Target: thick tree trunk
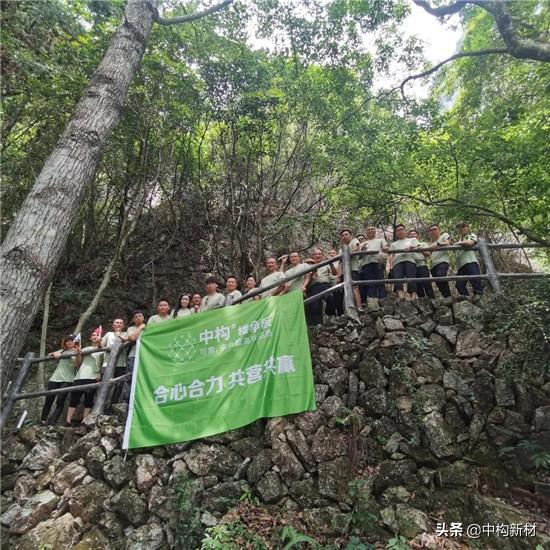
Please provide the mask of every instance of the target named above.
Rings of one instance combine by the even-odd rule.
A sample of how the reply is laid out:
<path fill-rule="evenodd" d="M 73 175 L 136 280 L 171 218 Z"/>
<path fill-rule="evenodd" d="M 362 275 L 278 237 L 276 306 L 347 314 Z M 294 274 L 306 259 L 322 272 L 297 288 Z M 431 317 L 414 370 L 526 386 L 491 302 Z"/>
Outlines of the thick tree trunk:
<path fill-rule="evenodd" d="M 118 123 L 129 86 L 140 64 L 156 14 L 153 0 L 128 0 L 123 21 L 116 32 L 106 54 L 92 78 L 90 85 L 77 105 L 74 114 L 54 150 L 49 157 L 5 238 L 0 252 L 1 292 L 1 372 L 3 389 L 10 378 L 16 357 L 22 346 L 27 333 L 40 306 L 42 297 L 51 279 L 62 254 L 81 200 L 86 189 L 94 177 L 100 156 L 113 130 Z"/>

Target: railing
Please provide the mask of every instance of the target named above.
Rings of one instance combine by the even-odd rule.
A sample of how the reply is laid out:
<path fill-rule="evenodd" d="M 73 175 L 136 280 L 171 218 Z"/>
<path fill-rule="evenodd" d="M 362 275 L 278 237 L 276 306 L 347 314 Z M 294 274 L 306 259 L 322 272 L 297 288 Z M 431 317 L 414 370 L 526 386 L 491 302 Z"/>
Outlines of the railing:
<path fill-rule="evenodd" d="M 353 256 L 378 255 L 379 251 L 351 251 L 348 245 L 342 245 L 342 253 L 331 258 L 312 265 L 295 275 L 285 277 L 270 285 L 252 291 L 235 300 L 231 305 L 236 305 L 317 270 L 321 267 L 338 262 L 342 263 L 342 281 L 315 295 L 306 298 L 303 303 L 307 305 L 343 289 L 344 312 L 348 317 L 358 319 L 358 312 L 354 303 L 353 286 L 394 284 L 395 283 L 453 281 L 487 280 L 495 294 L 501 292 L 500 280 L 509 278 L 526 279 L 549 277 L 549 273 L 503 273 L 496 270 L 490 253 L 491 249 L 549 248 L 545 245 L 536 243 L 521 244 L 517 243 L 488 243 L 483 239 L 479 239 L 477 244 L 469 249 L 479 251 L 486 273 L 478 275 L 453 275 L 441 277 L 422 277 L 395 279 L 352 280 L 351 260 Z M 29 353 L 22 359 L 15 381 L 10 384 L 5 395 L 0 416 L 0 427 L 5 427 L 17 401 L 44 396 L 61 394 L 99 388 L 91 414 L 93 418 L 103 413 L 110 386 L 121 383 L 130 378 L 131 373 L 112 379 L 117 364 L 119 353 L 131 344 L 115 340 L 111 348 L 100 348 L 80 353 L 84 355 L 105 351 L 110 352 L 109 360 L 100 382 L 86 385 L 27 393 L 20 393 L 33 364 L 58 360 L 53 357 L 35 357 L 34 353 Z M 416 248 L 413 252 L 456 251 L 465 249 L 459 245 Z M 404 249 L 404 251 L 388 251 L 384 253 L 392 255 L 412 252 Z M 77 354 L 65 353 L 64 357 Z"/>
<path fill-rule="evenodd" d="M 33 365 L 45 362 L 58 361 L 54 356 L 37 357 L 31 352 L 26 354 L 19 368 L 15 381 L 11 382 L 6 392 L 0 414 L 0 428 L 5 427 L 17 401 L 27 399 L 53 395 L 66 394 L 77 391 L 85 391 L 98 388 L 93 408 L 90 414 L 94 417 L 103 413 L 110 386 L 122 383 L 132 375 L 128 374 L 115 378 L 113 376 L 120 352 L 132 344 L 124 343 L 116 339 L 110 348 L 99 348 L 81 352 L 81 356 L 102 352 L 110 352 L 109 360 L 103 373 L 101 381 L 95 383 L 35 392 L 21 393 L 22 388 L 28 376 Z M 76 356 L 77 352 L 65 352 L 62 357 L 69 357 Z"/>

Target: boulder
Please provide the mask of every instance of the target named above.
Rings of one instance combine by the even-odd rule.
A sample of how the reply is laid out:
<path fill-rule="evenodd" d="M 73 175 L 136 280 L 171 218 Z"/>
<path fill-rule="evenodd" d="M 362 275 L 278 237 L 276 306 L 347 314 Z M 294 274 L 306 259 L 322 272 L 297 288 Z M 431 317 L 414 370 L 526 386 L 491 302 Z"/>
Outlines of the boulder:
<path fill-rule="evenodd" d="M 482 326 L 483 312 L 481 308 L 466 300 L 454 303 L 452 310 L 455 319 L 455 323 L 460 324 L 479 330 Z"/>
<path fill-rule="evenodd" d="M 472 384 L 472 388 L 474 407 L 474 412 L 486 417 L 493 407 L 494 405 L 494 391 L 491 376 L 487 373 L 480 373 L 474 380 Z"/>
<path fill-rule="evenodd" d="M 446 399 L 445 391 L 442 387 L 436 384 L 430 384 L 421 387 L 415 394 L 413 400 L 415 408 L 420 414 L 426 414 L 434 411 L 441 412 L 444 410 Z"/>
<path fill-rule="evenodd" d="M 439 458 L 448 457 L 457 455 L 457 447 L 455 443 L 455 438 L 454 434 L 442 415 L 437 410 L 425 415 L 422 421 L 423 428 L 429 440 L 430 446 L 430 450 Z"/>
<path fill-rule="evenodd" d="M 439 469 L 436 474 L 435 479 L 439 486 L 444 487 L 458 487 L 471 485 L 474 481 L 474 473 L 471 464 L 465 461 L 460 460 Z"/>
<path fill-rule="evenodd" d="M 52 489 L 58 494 L 63 494 L 66 490 L 70 489 L 79 483 L 88 473 L 85 467 L 78 463 L 72 462 L 63 467 L 53 478 L 52 483 Z"/>
<path fill-rule="evenodd" d="M 281 478 L 286 484 L 290 481 L 297 480 L 301 478 L 305 472 L 304 468 L 301 463 L 293 452 L 290 446 L 285 442 L 277 439 L 273 444 L 273 448 L 272 458 L 273 462 L 279 469 Z"/>
<path fill-rule="evenodd" d="M 380 512 L 381 519 L 393 532 L 407 538 L 412 538 L 421 533 L 427 532 L 431 532 L 431 525 L 428 517 L 426 513 L 416 508 L 403 504 L 398 504 L 394 507 L 387 507 Z"/>
<path fill-rule="evenodd" d="M 113 510 L 128 522 L 135 526 L 138 526 L 144 523 L 147 519 L 147 505 L 137 492 L 131 488 L 127 486 L 120 491 L 111 501 Z"/>
<path fill-rule="evenodd" d="M 402 460 L 388 460 L 382 461 L 379 465 L 378 471 L 374 480 L 373 490 L 376 495 L 380 494 L 389 487 L 394 486 L 411 485 L 415 486 L 416 480 L 417 465 L 412 459 L 404 459 Z"/>
<path fill-rule="evenodd" d="M 340 457 L 332 461 L 319 464 L 318 471 L 318 488 L 321 495 L 339 502 L 349 502 L 350 498 L 348 488 L 348 484 L 351 479 L 351 465 L 348 457 Z"/>
<path fill-rule="evenodd" d="M 323 377 L 323 381 L 329 386 L 334 395 L 342 396 L 347 391 L 348 377 L 348 370 L 343 366 L 331 369 L 325 370 Z"/>
<path fill-rule="evenodd" d="M 97 446 L 91 447 L 86 455 L 85 462 L 86 467 L 92 476 L 97 479 L 103 479 L 103 467 L 105 462 L 107 458 L 105 453 L 103 449 L 99 445 Z"/>
<path fill-rule="evenodd" d="M 445 360 L 449 358 L 451 353 L 451 347 L 449 343 L 443 337 L 436 333 L 432 333 L 429 338 L 429 340 L 432 349 L 432 353 L 442 360 Z"/>
<path fill-rule="evenodd" d="M 375 358 L 369 356 L 362 360 L 359 365 L 359 379 L 364 382 L 367 388 L 381 388 L 387 386 L 388 381 L 385 375 L 383 367 L 380 364 Z"/>
<path fill-rule="evenodd" d="M 388 410 L 388 396 L 386 391 L 382 388 L 373 388 L 366 391 L 358 396 L 358 405 L 364 409 L 369 415 L 378 416 L 383 416 L 387 414 Z"/>
<path fill-rule="evenodd" d="M 85 485 L 79 485 L 73 488 L 68 494 L 69 504 L 69 509 L 72 516 L 81 518 L 86 523 L 94 523 L 98 520 L 105 508 L 105 504 L 111 493 L 111 489 L 103 482 L 97 480 Z"/>
<path fill-rule="evenodd" d="M 24 504 L 28 499 L 30 497 L 35 494 L 38 490 L 34 478 L 30 476 L 26 475 L 19 475 L 15 480 L 13 488 L 13 493 L 18 504 Z M 10 484 L 8 483 L 6 487 L 5 478 L 2 481 L 2 490 L 4 491 L 8 490 Z"/>
<path fill-rule="evenodd" d="M 268 471 L 264 476 L 257 484 L 256 489 L 263 502 L 270 504 L 280 501 L 286 493 L 285 489 L 276 473 L 272 471 Z"/>
<path fill-rule="evenodd" d="M 465 396 L 469 396 L 471 392 L 470 388 L 467 382 L 460 376 L 455 372 L 450 371 L 443 374 L 443 385 L 444 389 L 448 389 L 452 390 L 461 395 Z"/>
<path fill-rule="evenodd" d="M 386 331 L 404 331 L 405 327 L 401 321 L 391 316 L 384 316 L 382 319 L 383 324 Z"/>
<path fill-rule="evenodd" d="M 18 550 L 59 549 L 64 549 L 73 548 L 80 536 L 82 525 L 79 519 L 73 517 L 69 512 L 57 518 L 44 520 L 21 537 L 14 548 Z"/>
<path fill-rule="evenodd" d="M 175 525 L 178 518 L 178 500 L 176 492 L 172 487 L 163 487 L 156 485 L 150 491 L 148 502 L 148 509 L 150 513 L 160 518 L 171 525 Z"/>
<path fill-rule="evenodd" d="M 273 463 L 272 460 L 272 451 L 269 449 L 262 449 L 252 460 L 247 470 L 247 478 L 249 482 L 254 483 L 260 480 L 265 473 L 266 472 L 271 469 Z"/>
<path fill-rule="evenodd" d="M 342 360 L 339 353 L 335 349 L 331 348 L 319 348 L 318 359 L 321 364 L 326 367 L 333 368 L 337 367 L 342 366 Z"/>
<path fill-rule="evenodd" d="M 131 530 L 127 537 L 126 550 L 157 550 L 165 547 L 165 534 L 160 524 L 152 523 Z"/>
<path fill-rule="evenodd" d="M 452 326 L 438 325 L 435 330 L 438 335 L 442 336 L 450 344 L 454 346 L 456 344 L 459 330 L 456 326 Z"/>
<path fill-rule="evenodd" d="M 155 482 L 158 474 L 157 461 L 153 455 L 146 454 L 136 456 L 136 461 L 135 482 L 137 490 L 141 493 L 149 491 Z"/>
<path fill-rule="evenodd" d="M 458 336 L 456 346 L 456 355 L 460 358 L 466 358 L 480 356 L 483 352 L 484 342 L 482 336 L 478 330 L 472 329 L 468 329 L 461 332 Z"/>
<path fill-rule="evenodd" d="M 251 492 L 247 482 L 235 481 L 229 481 L 220 483 L 207 490 L 202 494 L 201 509 L 214 513 L 224 514 L 233 506 L 238 502 L 242 494 Z M 175 511 L 175 518 L 177 521 L 177 508 Z M 155 513 L 154 509 L 149 509 Z"/>
<path fill-rule="evenodd" d="M 47 519 L 56 507 L 60 498 L 51 491 L 47 490 L 36 494 L 31 497 L 26 501 L 24 506 L 17 509 L 17 512 L 11 520 L 9 528 L 11 534 L 23 534 L 30 530 L 43 520 Z"/>
<path fill-rule="evenodd" d="M 350 372 L 348 382 L 348 408 L 352 408 L 356 406 L 357 402 L 357 398 L 359 391 L 359 380 L 357 376 L 354 372 Z"/>
<path fill-rule="evenodd" d="M 68 461 L 74 461 L 80 458 L 85 458 L 91 449 L 100 445 L 101 436 L 97 430 L 93 430 L 76 441 L 76 442 L 66 454 L 63 458 Z"/>
<path fill-rule="evenodd" d="M 430 335 L 435 329 L 437 325 L 436 324 L 432 319 L 428 319 L 428 320 L 418 326 L 426 337 Z"/>
<path fill-rule="evenodd" d="M 325 462 L 347 454 L 347 441 L 345 435 L 337 429 L 321 426 L 315 434 L 312 442 L 311 451 L 314 458 L 317 462 Z"/>
<path fill-rule="evenodd" d="M 85 534 L 77 545 L 71 548 L 71 550 L 110 550 L 111 546 L 111 542 L 99 529 L 95 528 L 85 533 Z"/>
<path fill-rule="evenodd" d="M 325 414 L 322 410 L 317 410 L 317 411 L 301 413 L 294 418 L 294 422 L 297 427 L 307 436 L 316 432 L 319 427 L 327 421 L 327 418 Z"/>
<path fill-rule="evenodd" d="M 302 432 L 296 429 L 290 429 L 292 430 L 287 430 L 286 435 L 287 440 L 297 457 L 308 471 L 313 471 L 315 468 L 315 461 L 306 439 Z"/>
<path fill-rule="evenodd" d="M 329 506 L 322 508 L 307 509 L 303 511 L 303 519 L 310 532 L 320 535 L 342 535 L 346 533 L 349 526 L 349 514 L 342 513 L 338 508 Z"/>
<path fill-rule="evenodd" d="M 335 395 L 330 395 L 332 396 L 327 397 L 320 408 L 330 417 L 341 416 L 345 416 L 346 408 L 343 401 L 340 397 Z"/>
<path fill-rule="evenodd" d="M 130 463 L 124 461 L 120 455 L 116 455 L 103 464 L 103 477 L 115 490 L 120 488 L 133 478 L 132 467 Z"/>
<path fill-rule="evenodd" d="M 535 431 L 538 432 L 545 430 L 550 430 L 550 406 L 543 406 L 535 409 L 534 419 Z"/>
<path fill-rule="evenodd" d="M 497 405 L 504 407 L 513 407 L 515 404 L 515 397 L 512 385 L 509 381 L 503 378 L 495 378 L 494 382 L 495 386 L 495 398 Z"/>
<path fill-rule="evenodd" d="M 190 471 L 196 475 L 203 476 L 211 473 L 229 476 L 233 475 L 241 462 L 241 458 L 237 454 L 226 447 L 219 444 L 207 444 L 200 442 L 195 444 L 192 448 L 184 453 L 183 457 Z"/>
<path fill-rule="evenodd" d="M 327 395 L 329 390 L 329 386 L 326 384 L 315 384 L 315 391 L 316 403 L 318 406 L 322 404 Z"/>
<path fill-rule="evenodd" d="M 58 439 L 53 437 L 52 435 L 45 435 L 40 440 L 36 446 L 26 455 L 19 469 L 26 469 L 35 471 L 47 469 L 50 464 L 60 457 L 61 453 Z"/>
<path fill-rule="evenodd" d="M 444 369 L 440 360 L 436 357 L 432 355 L 424 355 L 412 364 L 412 367 L 418 377 L 423 378 L 426 382 L 433 383 L 440 383 L 442 380 Z"/>
<path fill-rule="evenodd" d="M 448 326 L 453 325 L 453 318 L 452 311 L 449 307 L 443 306 L 439 306 L 436 310 L 433 316 L 434 321 L 439 325 Z"/>

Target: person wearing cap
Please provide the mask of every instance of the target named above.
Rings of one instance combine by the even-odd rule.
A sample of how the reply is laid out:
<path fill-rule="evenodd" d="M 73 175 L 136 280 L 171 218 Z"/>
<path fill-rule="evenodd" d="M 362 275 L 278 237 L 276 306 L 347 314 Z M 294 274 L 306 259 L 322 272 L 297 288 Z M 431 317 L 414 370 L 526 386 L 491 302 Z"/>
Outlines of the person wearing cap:
<path fill-rule="evenodd" d="M 418 251 L 414 253 L 416 265 L 416 278 L 430 278 L 430 272 L 427 263 L 427 261 L 431 254 L 431 251 Z M 426 297 L 432 299 L 435 297 L 431 281 L 419 281 L 416 283 L 417 287 L 417 294 L 419 298 Z M 429 246 L 426 242 L 418 241 L 418 232 L 414 228 L 408 231 L 408 237 L 411 238 L 416 239 L 418 242 L 418 248 L 429 248 Z"/>
<path fill-rule="evenodd" d="M 400 253 L 391 255 L 389 260 L 392 266 L 394 279 L 407 279 L 416 277 L 416 261 L 413 250 L 418 247 L 418 242 L 416 238 L 409 238 L 404 224 L 397 224 L 394 229 L 394 240 L 387 251 L 395 251 Z M 397 294 L 399 299 L 416 299 L 417 295 L 416 282 L 411 282 L 407 283 L 407 293 L 404 292 L 404 283 L 396 282 L 394 285 L 394 289 Z"/>
<path fill-rule="evenodd" d="M 474 248 L 477 243 L 477 236 L 470 232 L 469 226 L 466 222 L 462 221 L 455 226 L 459 234 L 459 238 L 455 243 L 464 249 L 456 252 L 457 275 L 462 275 L 469 276 L 481 274 L 480 266 Z M 482 295 L 483 291 L 481 281 L 481 279 L 473 279 L 456 281 L 456 289 L 461 296 L 469 296 L 469 292 L 467 288 L 467 281 L 472 286 L 475 295 Z"/>
<path fill-rule="evenodd" d="M 342 229 L 340 232 L 341 245 L 348 245 L 351 253 L 359 250 L 360 246 L 360 241 L 356 238 L 353 237 L 351 231 L 348 229 Z M 351 257 L 351 271 L 352 281 L 359 280 L 360 278 L 360 267 L 362 260 L 361 256 L 356 255 Z M 353 292 L 355 305 L 358 311 L 363 311 L 359 287 L 353 285 Z M 339 267 L 340 275 L 341 277 L 342 265 L 340 261 Z M 342 246 L 337 253 L 342 254 Z"/>
<path fill-rule="evenodd" d="M 160 298 L 157 303 L 157 314 L 151 316 L 147 322 L 147 325 L 150 325 L 165 322 L 170 320 L 173 318 L 170 314 L 170 304 L 167 298 Z"/>
<path fill-rule="evenodd" d="M 77 360 L 81 363 L 74 378 L 73 386 L 79 386 L 92 384 L 100 381 L 100 372 L 103 356 L 103 352 L 96 351 L 101 345 L 100 329 L 98 328 L 92 332 L 90 339 L 91 345 L 81 349 L 77 349 Z M 89 415 L 93 406 L 95 393 L 95 389 L 90 390 L 79 390 L 71 392 L 70 397 L 70 403 L 67 411 L 66 424 L 70 425 L 79 404 L 84 395 L 84 409 L 83 420 Z M 86 355 L 81 355 L 82 352 L 93 352 Z"/>
<path fill-rule="evenodd" d="M 448 275 L 450 260 L 450 252 L 447 250 L 434 250 L 431 255 L 431 273 L 432 277 L 444 277 Z M 442 233 L 439 224 L 432 224 L 428 228 L 431 248 L 436 248 L 448 246 L 452 244 L 451 239 L 448 233 Z M 436 281 L 436 285 L 444 298 L 451 297 L 451 292 L 448 281 Z"/>
<path fill-rule="evenodd" d="M 62 338 L 62 349 L 49 354 L 49 356 L 57 359 L 57 365 L 47 384 L 47 390 L 51 390 L 70 387 L 74 380 L 76 370 L 80 365 L 79 359 L 73 354 L 79 347 L 78 343 L 75 343 L 75 335 L 71 334 Z M 41 414 L 41 423 L 46 425 L 52 406 L 55 401 L 55 409 L 49 421 L 50 424 L 55 424 L 62 414 L 67 393 L 61 393 L 56 395 L 46 395 Z"/>
<path fill-rule="evenodd" d="M 132 318 L 132 325 L 128 327 L 127 334 L 125 340 L 132 343 L 129 351 L 127 360 L 126 373 L 133 375 L 138 341 L 143 331 L 146 327 L 143 312 L 139 310 L 134 310 Z M 132 379 L 130 378 L 124 381 L 121 393 L 121 401 L 128 403 L 129 402 Z"/>
<path fill-rule="evenodd" d="M 303 294 L 305 293 L 311 277 L 309 273 L 299 276 L 302 272 L 310 267 L 308 264 L 301 262 L 300 252 L 296 251 L 292 251 L 289 255 L 286 255 L 281 258 L 281 264 L 280 271 L 283 271 L 285 277 L 293 276 L 297 276 L 296 278 L 286 283 L 287 288 L 286 292 L 299 291 Z M 290 267 L 286 267 L 287 261 L 290 263 Z"/>
<path fill-rule="evenodd" d="M 259 287 L 264 288 L 276 283 L 284 278 L 286 275 L 277 269 L 277 262 L 275 258 L 271 257 L 265 261 L 265 267 L 268 274 L 262 278 Z M 284 283 L 262 293 L 260 297 L 264 298 L 280 295 L 286 293 L 286 285 Z"/>
<path fill-rule="evenodd" d="M 206 288 L 207 294 L 203 297 L 201 301 L 200 312 L 207 311 L 224 307 L 225 303 L 225 297 L 220 293 L 218 293 L 218 288 L 219 284 L 215 276 L 211 276 L 206 279 Z"/>
<path fill-rule="evenodd" d="M 234 301 L 242 297 L 242 293 L 238 289 L 238 281 L 235 275 L 231 275 L 226 278 L 226 285 L 225 306 L 229 306 L 233 304 Z"/>
<path fill-rule="evenodd" d="M 384 270 L 379 267 L 384 266 L 387 259 L 383 251 L 388 247 L 387 243 L 385 239 L 376 237 L 377 232 L 375 227 L 371 225 L 367 229 L 367 239 L 361 244 L 360 249 L 374 253 L 361 256 L 360 279 L 364 281 L 369 280 L 379 280 L 384 278 Z M 371 283 L 360 288 L 362 301 L 367 303 L 369 311 L 378 310 L 379 306 L 378 298 L 385 298 L 385 289 L 383 284 Z"/>

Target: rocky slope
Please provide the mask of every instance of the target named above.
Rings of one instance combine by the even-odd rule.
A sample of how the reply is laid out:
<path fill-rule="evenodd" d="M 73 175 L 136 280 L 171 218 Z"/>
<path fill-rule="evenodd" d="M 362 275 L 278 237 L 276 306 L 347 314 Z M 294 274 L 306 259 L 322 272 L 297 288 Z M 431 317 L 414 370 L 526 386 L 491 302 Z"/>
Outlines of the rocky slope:
<path fill-rule="evenodd" d="M 538 466 L 550 450 L 550 381 L 542 376 L 525 381 L 509 379 L 514 357 L 514 335 L 491 337 L 482 330 L 482 310 L 466 301 L 402 303 L 387 301 L 380 312 L 364 316 L 359 324 L 339 318 L 310 333 L 318 411 L 261 421 L 239 430 L 195 442 L 125 453 L 120 449 L 124 415 L 100 417 L 84 436 L 66 428 L 28 426 L 16 433 L 3 433 L 2 459 L 2 540 L 15 550 L 43 548 L 120 549 L 194 548 L 202 528 L 217 524 L 243 498 L 252 507 L 267 507 L 272 515 L 319 539 L 341 547 L 352 533 L 366 542 L 384 541 L 397 534 L 413 540 L 412 547 L 455 548 L 459 537 L 434 536 L 437 522 L 472 524 L 514 524 L 537 522 L 537 536 L 483 537 L 474 543 L 463 537 L 464 547 L 501 548 L 550 548 L 548 529 L 550 485 Z"/>

